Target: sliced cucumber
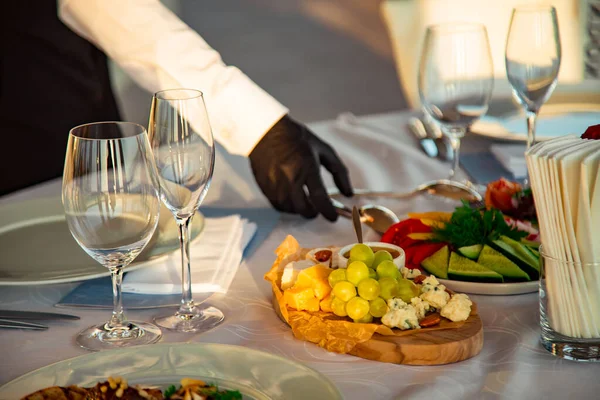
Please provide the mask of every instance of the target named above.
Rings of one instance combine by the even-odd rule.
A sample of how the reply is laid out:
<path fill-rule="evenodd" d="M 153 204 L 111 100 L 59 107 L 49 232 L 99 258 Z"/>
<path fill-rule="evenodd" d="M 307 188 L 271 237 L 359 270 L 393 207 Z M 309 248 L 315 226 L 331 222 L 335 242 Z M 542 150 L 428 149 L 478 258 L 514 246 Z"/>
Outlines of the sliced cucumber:
<path fill-rule="evenodd" d="M 465 246 L 458 249 L 458 252 L 462 255 L 468 258 L 476 261 L 484 245 L 478 244 L 477 245 Z"/>
<path fill-rule="evenodd" d="M 499 252 L 487 245 L 484 245 L 477 261 L 480 264 L 500 274 L 504 277 L 512 281 L 529 281 L 531 280 L 528 274 L 519 268 L 516 264 Z"/>
<path fill-rule="evenodd" d="M 537 250 L 540 246 L 540 242 L 532 241 L 524 239 L 521 239 L 521 243 L 531 248 L 533 248 Z"/>
<path fill-rule="evenodd" d="M 421 264 L 426 271 L 435 276 L 442 279 L 448 279 L 449 250 L 448 246 L 445 246 L 427 258 L 422 261 Z"/>
<path fill-rule="evenodd" d="M 456 253 L 452 252 L 450 256 L 450 260 L 448 270 L 448 277 L 455 280 L 479 282 L 503 282 L 503 277 L 496 272 L 465 257 L 460 256 Z"/>
<path fill-rule="evenodd" d="M 507 258 L 514 263 L 529 276 L 531 280 L 535 280 L 539 279 L 539 263 L 537 260 L 534 262 L 528 260 L 533 258 L 533 255 L 527 258 L 523 257 L 520 253 L 509 244 L 501 240 L 496 240 L 487 244 L 495 250 L 500 252 Z"/>

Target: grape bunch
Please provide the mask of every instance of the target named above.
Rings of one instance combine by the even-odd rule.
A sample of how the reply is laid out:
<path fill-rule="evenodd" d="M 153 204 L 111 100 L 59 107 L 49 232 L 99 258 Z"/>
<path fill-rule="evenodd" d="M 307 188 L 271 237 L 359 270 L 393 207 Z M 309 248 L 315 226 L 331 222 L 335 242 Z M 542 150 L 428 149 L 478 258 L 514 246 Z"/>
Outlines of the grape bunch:
<path fill-rule="evenodd" d="M 374 253 L 368 245 L 362 244 L 356 244 L 350 251 L 349 258 L 346 269 L 339 269 L 332 271 L 328 278 L 332 291 L 331 308 L 334 314 L 343 317 L 347 316 L 359 323 L 367 323 L 372 322 L 374 318 L 380 318 L 388 312 L 387 300 L 393 298 L 400 298 L 404 301 L 410 303 L 410 299 L 418 295 L 419 291 L 415 284 L 411 281 L 402 277 L 398 268 L 394 263 L 392 256 L 388 251 L 380 250 Z"/>

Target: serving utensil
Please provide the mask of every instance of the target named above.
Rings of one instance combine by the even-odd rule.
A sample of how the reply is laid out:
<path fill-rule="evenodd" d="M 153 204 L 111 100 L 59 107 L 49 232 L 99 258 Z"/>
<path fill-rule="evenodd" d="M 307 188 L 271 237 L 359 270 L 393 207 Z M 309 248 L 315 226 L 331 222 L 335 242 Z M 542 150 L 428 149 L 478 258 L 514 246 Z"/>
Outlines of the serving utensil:
<path fill-rule="evenodd" d="M 471 202 L 481 202 L 483 198 L 481 194 L 471 186 L 459 182 L 446 179 L 441 179 L 424 183 L 416 187 L 408 192 L 402 193 L 390 191 L 376 191 L 364 189 L 354 189 L 354 197 L 379 197 L 401 199 L 408 199 L 423 194 L 428 194 L 433 196 L 456 200 L 465 200 Z M 340 193 L 336 191 L 329 191 L 330 197 L 339 197 Z"/>
<path fill-rule="evenodd" d="M 0 319 L 27 320 L 78 320 L 81 318 L 78 316 L 66 314 L 43 312 L 26 311 L 8 310 L 0 310 Z"/>
<path fill-rule="evenodd" d="M 357 236 L 358 243 L 363 243 L 363 237 L 362 232 L 361 221 L 358 209 L 355 205 L 352 210 L 352 216 L 353 224 L 356 236 Z"/>
<path fill-rule="evenodd" d="M 370 204 L 366 204 L 357 208 L 360 222 L 368 226 L 381 235 L 392 225 L 400 221 L 397 215 L 392 211 L 385 207 Z M 350 219 L 354 219 L 352 209 L 351 209 L 342 203 L 333 198 L 331 198 L 332 203 L 340 216 Z"/>
<path fill-rule="evenodd" d="M 39 330 L 44 330 L 48 329 L 48 326 L 40 324 L 20 321 L 16 321 L 7 319 L 0 319 L 0 328 L 16 329 Z"/>

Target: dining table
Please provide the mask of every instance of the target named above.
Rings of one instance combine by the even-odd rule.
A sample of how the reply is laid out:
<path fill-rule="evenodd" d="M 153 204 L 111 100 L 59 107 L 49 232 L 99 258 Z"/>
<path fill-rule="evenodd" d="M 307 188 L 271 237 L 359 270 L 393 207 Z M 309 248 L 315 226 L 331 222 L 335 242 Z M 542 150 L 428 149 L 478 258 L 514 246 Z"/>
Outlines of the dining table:
<path fill-rule="evenodd" d="M 353 356 L 331 353 L 314 344 L 296 339 L 291 330 L 273 311 L 271 284 L 263 279 L 275 260 L 274 250 L 289 235 L 294 236 L 303 247 L 342 246 L 357 241 L 351 221 L 341 217 L 334 224 L 321 217 L 309 220 L 294 215 L 280 214 L 276 225 L 250 255 L 243 260 L 227 293 L 213 295 L 207 300 L 225 313 L 225 322 L 211 331 L 197 334 L 176 333 L 164 330 L 161 343 L 218 343 L 242 346 L 277 355 L 305 365 L 321 373 L 331 380 L 346 399 L 591 399 L 600 397 L 600 364 L 575 362 L 554 356 L 540 345 L 538 292 L 515 295 L 470 295 L 483 322 L 484 340 L 482 351 L 471 359 L 447 365 L 421 366 L 400 365 L 367 360 Z M 426 181 L 447 177 L 449 162 L 426 156 L 407 127 L 408 119 L 419 114 L 412 110 L 356 117 L 351 123 L 332 120 L 308 124 L 312 130 L 331 145 L 346 163 L 354 188 L 406 191 Z M 0 385 L 31 371 L 88 352 L 77 346 L 74 339 L 77 331 L 108 318 L 109 310 L 82 308 L 57 309 L 54 304 L 81 283 L 74 282 L 48 285 L 0 286 L 0 308 L 5 309 L 71 313 L 80 317 L 77 321 L 50 322 L 46 331 L 0 330 Z M 269 204 L 255 184 L 247 159 L 230 155 L 219 147 L 212 186 L 202 206 L 236 210 L 247 208 L 270 208 Z M 451 210 L 459 204 L 423 196 L 403 200 L 381 199 L 381 203 L 401 216 L 412 211 Z M 0 198 L 0 206 L 34 198 L 60 196 L 61 180 L 56 179 Z M 464 154 L 480 154 L 484 164 L 491 140 L 470 134 L 464 140 Z M 130 319 L 149 321 L 159 312 L 155 309 L 129 309 L 126 313 Z M 334 187 L 332 179 L 323 168 L 326 187 Z M 350 204 L 366 201 L 360 199 L 342 200 Z M 365 236 L 377 239 L 375 232 L 368 231 Z"/>

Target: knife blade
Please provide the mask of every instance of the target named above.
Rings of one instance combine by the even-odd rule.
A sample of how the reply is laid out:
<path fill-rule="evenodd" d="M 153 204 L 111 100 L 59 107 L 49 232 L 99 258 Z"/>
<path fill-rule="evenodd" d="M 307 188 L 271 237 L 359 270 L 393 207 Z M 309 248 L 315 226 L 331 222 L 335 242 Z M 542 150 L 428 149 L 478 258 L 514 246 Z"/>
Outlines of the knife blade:
<path fill-rule="evenodd" d="M 49 327 L 41 324 L 39 324 L 20 321 L 15 321 L 0 319 L 0 328 L 18 329 L 41 330 L 45 330 Z"/>
<path fill-rule="evenodd" d="M 408 128 L 418 141 L 421 148 L 425 153 L 427 155 L 432 158 L 436 158 L 438 155 L 438 149 L 435 143 L 434 139 L 428 136 L 427 132 L 425 129 L 424 125 L 420 119 L 414 117 L 409 120 L 408 124 Z"/>
<path fill-rule="evenodd" d="M 78 320 L 81 318 L 79 316 L 64 314 L 44 312 L 25 311 L 7 310 L 0 310 L 0 319 L 5 318 L 5 319 L 32 320 Z"/>

